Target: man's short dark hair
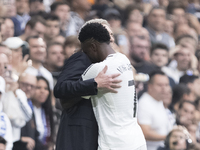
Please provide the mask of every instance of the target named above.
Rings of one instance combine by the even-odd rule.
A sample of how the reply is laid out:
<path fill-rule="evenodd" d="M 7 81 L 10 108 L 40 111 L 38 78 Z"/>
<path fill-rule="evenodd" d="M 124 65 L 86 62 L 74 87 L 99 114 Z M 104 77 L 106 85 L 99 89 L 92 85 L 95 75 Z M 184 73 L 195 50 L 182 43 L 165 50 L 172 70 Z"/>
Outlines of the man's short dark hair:
<path fill-rule="evenodd" d="M 180 83 L 186 84 L 191 83 L 195 82 L 193 81 L 199 78 L 198 76 L 194 75 L 188 75 L 187 74 L 183 75 L 180 79 Z"/>
<path fill-rule="evenodd" d="M 52 44 L 52 42 L 48 44 L 47 47 L 47 53 L 49 49 L 49 48 L 55 45 L 58 45 L 62 47 L 63 49 L 63 44 L 62 44 L 58 42 L 53 42 Z"/>
<path fill-rule="evenodd" d="M 182 35 L 178 37 L 177 37 L 175 41 L 176 45 L 178 45 L 181 40 L 185 38 L 189 38 L 195 41 L 197 40 L 192 36 L 188 34 L 183 34 L 185 35 Z"/>
<path fill-rule="evenodd" d="M 49 7 L 51 8 L 51 12 L 54 12 L 57 8 L 58 6 L 65 5 L 69 6 L 69 3 L 65 2 L 55 2 Z"/>
<path fill-rule="evenodd" d="M 45 17 L 46 22 L 48 20 L 54 21 L 58 21 L 59 23 L 59 19 L 60 20 L 58 16 L 52 14 Z"/>
<path fill-rule="evenodd" d="M 0 143 L 6 145 L 7 141 L 1 136 L 0 137 Z"/>
<path fill-rule="evenodd" d="M 34 2 L 38 2 L 43 3 L 43 0 L 29 0 L 29 4 L 33 3 Z"/>
<path fill-rule="evenodd" d="M 85 41 L 93 38 L 95 40 L 101 43 L 110 43 L 110 36 L 108 31 L 102 24 L 98 23 L 88 23 L 88 24 L 86 23 L 81 29 L 79 35 L 78 39 L 79 39 L 81 43 L 85 42 Z"/>
<path fill-rule="evenodd" d="M 154 51 L 158 49 L 162 49 L 168 52 L 169 52 L 169 48 L 164 44 L 161 43 L 157 43 L 153 45 L 151 49 L 151 55 L 152 55 Z"/>
<path fill-rule="evenodd" d="M 69 46 L 73 45 L 74 46 L 81 47 L 80 41 L 79 41 L 77 36 L 73 35 L 66 37 L 66 39 L 63 45 L 64 50 L 67 46 Z"/>
<path fill-rule="evenodd" d="M 162 75 L 167 77 L 165 74 L 165 73 L 158 69 L 159 70 L 156 70 L 150 73 L 149 75 L 149 79 L 148 83 L 153 83 L 153 78 L 154 80 L 155 75 Z"/>
<path fill-rule="evenodd" d="M 40 16 L 34 16 L 27 22 L 26 26 L 30 26 L 32 30 L 38 22 L 39 22 L 44 25 L 46 26 L 46 23 L 44 19 Z"/>
<path fill-rule="evenodd" d="M 28 44 L 30 40 L 31 39 L 37 39 L 41 37 L 38 36 L 31 36 L 27 38 L 26 41 Z"/>
<path fill-rule="evenodd" d="M 172 14 L 174 10 L 175 9 L 179 9 L 179 8 L 184 10 L 185 12 L 185 7 L 182 1 L 170 1 L 168 7 L 167 8 L 167 12 L 168 14 Z"/>
<path fill-rule="evenodd" d="M 183 97 L 184 94 L 189 95 L 191 93 L 191 89 L 190 91 L 189 87 L 185 86 L 185 85 L 181 83 L 179 84 L 174 87 L 173 88 L 172 100 L 170 108 L 171 107 L 172 108 L 176 103 L 181 101 Z"/>
<path fill-rule="evenodd" d="M 160 9 L 164 11 L 166 14 L 166 11 L 164 7 L 160 6 L 155 6 L 150 10 L 149 15 L 150 16 L 153 11 L 156 10 Z"/>
<path fill-rule="evenodd" d="M 193 105 L 196 109 L 195 103 L 190 101 L 184 100 L 180 102 L 179 109 L 182 109 L 184 104 L 185 103 L 187 103 Z"/>

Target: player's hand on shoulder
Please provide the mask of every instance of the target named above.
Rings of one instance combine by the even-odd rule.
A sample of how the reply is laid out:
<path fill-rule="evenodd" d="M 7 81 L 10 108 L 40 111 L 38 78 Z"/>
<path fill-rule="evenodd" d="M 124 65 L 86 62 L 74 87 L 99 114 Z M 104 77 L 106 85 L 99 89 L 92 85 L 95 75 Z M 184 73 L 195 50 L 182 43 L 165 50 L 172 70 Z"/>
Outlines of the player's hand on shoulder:
<path fill-rule="evenodd" d="M 100 91 L 104 93 L 110 92 L 115 93 L 117 93 L 117 90 L 116 89 L 121 87 L 120 85 L 120 81 L 121 83 L 122 81 L 116 78 L 121 74 L 117 73 L 119 74 L 106 75 L 106 72 L 108 68 L 106 65 L 103 70 L 99 73 L 95 79 L 96 83 L 97 81 L 97 85 L 98 91 Z"/>

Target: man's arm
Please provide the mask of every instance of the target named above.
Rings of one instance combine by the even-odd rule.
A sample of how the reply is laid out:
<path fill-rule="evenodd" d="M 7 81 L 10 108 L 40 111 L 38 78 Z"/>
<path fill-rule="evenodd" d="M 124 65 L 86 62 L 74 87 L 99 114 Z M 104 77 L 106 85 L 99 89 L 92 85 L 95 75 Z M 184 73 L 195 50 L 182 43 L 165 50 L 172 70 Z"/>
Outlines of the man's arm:
<path fill-rule="evenodd" d="M 140 124 L 140 126 L 142 130 L 146 140 L 153 141 L 160 141 L 165 140 L 166 136 L 162 135 L 161 135 L 157 133 L 152 129 L 150 125 L 144 125 Z"/>
<path fill-rule="evenodd" d="M 99 73 L 95 79 L 89 79 L 85 81 L 83 81 L 79 80 L 82 74 L 91 64 L 90 60 L 89 59 L 84 53 L 80 52 L 78 52 L 69 58 L 69 59 L 65 64 L 64 68 L 61 74 L 58 79 L 57 83 L 54 89 L 54 94 L 56 98 L 65 99 L 65 100 L 75 98 L 82 96 L 91 95 L 96 95 L 97 93 L 97 88 L 100 89 L 109 89 L 104 91 L 108 91 L 115 92 L 117 91 L 113 91 L 113 88 L 121 87 L 117 84 L 122 81 L 116 79 L 114 78 L 118 76 L 118 74 L 112 75 L 109 76 L 105 74 L 107 68 L 106 68 Z"/>

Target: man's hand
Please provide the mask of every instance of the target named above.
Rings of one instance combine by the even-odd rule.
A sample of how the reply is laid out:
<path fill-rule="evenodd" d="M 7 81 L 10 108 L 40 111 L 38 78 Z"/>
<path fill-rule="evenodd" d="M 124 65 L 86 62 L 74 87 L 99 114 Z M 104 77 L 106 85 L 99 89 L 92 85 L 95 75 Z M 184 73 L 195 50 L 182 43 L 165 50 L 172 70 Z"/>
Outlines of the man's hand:
<path fill-rule="evenodd" d="M 98 91 L 103 91 L 105 93 L 109 92 L 116 93 L 118 92 L 114 89 L 119 88 L 122 87 L 118 84 L 123 81 L 122 80 L 116 79 L 120 74 L 121 73 L 116 74 L 108 75 L 105 74 L 108 68 L 106 65 L 104 68 L 97 76 L 94 80 L 98 83 L 97 84 Z"/>
<path fill-rule="evenodd" d="M 35 142 L 32 138 L 28 137 L 22 137 L 21 140 L 26 143 L 27 143 L 27 149 L 29 150 L 33 150 L 35 146 Z"/>

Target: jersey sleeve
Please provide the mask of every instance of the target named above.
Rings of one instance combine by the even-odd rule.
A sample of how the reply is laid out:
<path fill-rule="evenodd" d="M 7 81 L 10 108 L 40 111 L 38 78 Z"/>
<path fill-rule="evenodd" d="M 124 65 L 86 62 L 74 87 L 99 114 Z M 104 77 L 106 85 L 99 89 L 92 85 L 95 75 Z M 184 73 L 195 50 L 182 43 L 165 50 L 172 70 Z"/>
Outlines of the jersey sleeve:
<path fill-rule="evenodd" d="M 102 71 L 105 66 L 103 63 L 95 63 L 97 64 L 93 64 L 88 67 L 84 72 L 82 75 L 82 77 L 83 81 L 93 78 L 95 78 L 99 73 L 100 72 Z M 83 96 L 83 98 L 88 99 L 92 96 Z"/>

